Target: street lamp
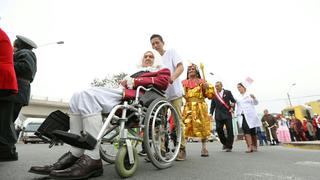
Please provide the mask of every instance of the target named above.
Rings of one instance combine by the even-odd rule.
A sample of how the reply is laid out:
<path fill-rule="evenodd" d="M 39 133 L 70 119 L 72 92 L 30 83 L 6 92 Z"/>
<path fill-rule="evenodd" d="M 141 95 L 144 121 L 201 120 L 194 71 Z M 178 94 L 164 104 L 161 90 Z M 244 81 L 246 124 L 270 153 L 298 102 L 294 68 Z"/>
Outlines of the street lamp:
<path fill-rule="evenodd" d="M 291 108 L 292 106 L 292 105 L 289 93 L 292 87 L 296 85 L 296 83 L 295 83 L 291 84 L 291 86 L 289 88 L 288 93 L 287 91 L 287 95 L 289 102 Z"/>
<path fill-rule="evenodd" d="M 37 48 L 42 47 L 54 44 L 64 44 L 64 41 L 59 41 L 55 42 L 52 42 L 44 44 L 37 46 L 39 47 Z"/>

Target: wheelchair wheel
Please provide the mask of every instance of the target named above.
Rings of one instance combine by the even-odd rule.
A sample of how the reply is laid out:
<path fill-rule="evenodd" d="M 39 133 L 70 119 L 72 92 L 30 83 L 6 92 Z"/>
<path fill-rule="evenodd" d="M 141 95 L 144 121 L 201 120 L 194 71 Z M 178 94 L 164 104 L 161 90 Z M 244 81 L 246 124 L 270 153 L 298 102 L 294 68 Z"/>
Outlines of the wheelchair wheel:
<path fill-rule="evenodd" d="M 124 178 L 132 176 L 135 173 L 138 166 L 138 162 L 139 162 L 138 156 L 136 148 L 133 147 L 133 150 L 134 164 L 130 164 L 129 159 L 128 151 L 126 146 L 121 146 L 117 154 L 115 164 L 116 171 L 120 177 Z"/>
<path fill-rule="evenodd" d="M 99 148 L 100 156 L 103 160 L 111 164 L 115 163 L 116 158 L 119 148 L 119 140 L 120 142 L 119 133 L 119 127 L 118 127 L 112 131 L 108 134 L 107 134 L 102 138 L 101 143 Z M 139 144 L 139 142 L 135 140 L 131 140 L 132 146 L 135 147 Z M 129 136 L 135 136 L 129 132 Z M 112 137 L 114 138 L 111 138 Z"/>
<path fill-rule="evenodd" d="M 158 98 L 151 103 L 146 113 L 145 121 L 144 138 L 143 144 L 146 149 L 147 154 L 153 165 L 160 169 L 162 169 L 170 167 L 177 156 L 180 148 L 181 142 L 181 127 L 177 112 L 171 104 L 164 98 Z"/>

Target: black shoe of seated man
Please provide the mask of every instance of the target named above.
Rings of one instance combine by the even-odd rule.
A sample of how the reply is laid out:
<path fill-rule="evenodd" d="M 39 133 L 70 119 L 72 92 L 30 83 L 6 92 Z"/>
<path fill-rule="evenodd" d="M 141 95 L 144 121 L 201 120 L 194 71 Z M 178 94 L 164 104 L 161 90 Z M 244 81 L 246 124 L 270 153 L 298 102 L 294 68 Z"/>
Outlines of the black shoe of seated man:
<path fill-rule="evenodd" d="M 95 160 L 86 155 L 82 155 L 79 160 L 70 167 L 63 170 L 55 170 L 51 171 L 50 176 L 51 178 L 60 179 L 86 179 L 90 177 L 95 177 L 100 176 L 103 174 L 103 170 L 102 163 L 101 159 L 97 160 Z"/>
<path fill-rule="evenodd" d="M 0 147 L 0 162 L 3 161 L 14 161 L 18 160 L 18 153 L 16 152 L 16 148 L 14 144 L 9 145 L 1 144 Z"/>
<path fill-rule="evenodd" d="M 71 152 L 67 152 L 59 158 L 57 162 L 51 165 L 41 166 L 32 166 L 29 171 L 29 172 L 37 174 L 45 175 L 49 175 L 52 170 L 62 170 L 67 168 L 73 165 L 79 158 L 74 156 L 73 156 Z"/>
<path fill-rule="evenodd" d="M 226 151 L 224 152 L 232 152 L 232 148 L 226 148 Z"/>
<path fill-rule="evenodd" d="M 226 150 L 227 148 L 227 146 L 225 145 L 223 145 L 222 150 Z"/>
<path fill-rule="evenodd" d="M 141 156 L 146 156 L 148 154 L 143 150 L 141 150 L 138 154 Z"/>

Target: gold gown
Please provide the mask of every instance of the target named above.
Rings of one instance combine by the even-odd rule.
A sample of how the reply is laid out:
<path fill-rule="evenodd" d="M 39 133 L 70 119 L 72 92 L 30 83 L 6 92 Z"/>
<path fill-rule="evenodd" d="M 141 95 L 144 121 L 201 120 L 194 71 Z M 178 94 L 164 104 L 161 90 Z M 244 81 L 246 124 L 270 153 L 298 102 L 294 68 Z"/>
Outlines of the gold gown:
<path fill-rule="evenodd" d="M 202 140 L 211 135 L 212 126 L 211 119 L 208 112 L 208 106 L 204 99 L 206 98 L 212 99 L 215 95 L 214 88 L 211 84 L 206 89 L 203 85 L 204 82 L 201 78 L 196 81 L 192 81 L 188 79 L 182 82 L 184 89 L 185 94 L 184 96 L 186 103 L 183 109 L 182 115 L 185 126 L 185 137 L 200 137 Z"/>

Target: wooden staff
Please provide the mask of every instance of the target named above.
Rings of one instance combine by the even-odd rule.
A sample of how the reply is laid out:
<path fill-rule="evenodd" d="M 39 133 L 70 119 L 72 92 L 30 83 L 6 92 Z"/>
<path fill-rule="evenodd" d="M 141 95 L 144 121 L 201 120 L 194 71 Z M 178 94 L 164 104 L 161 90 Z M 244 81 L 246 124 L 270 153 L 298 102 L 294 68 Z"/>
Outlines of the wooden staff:
<path fill-rule="evenodd" d="M 204 67 L 203 63 L 200 63 L 200 68 L 202 72 L 203 80 L 206 81 L 205 78 Z"/>

